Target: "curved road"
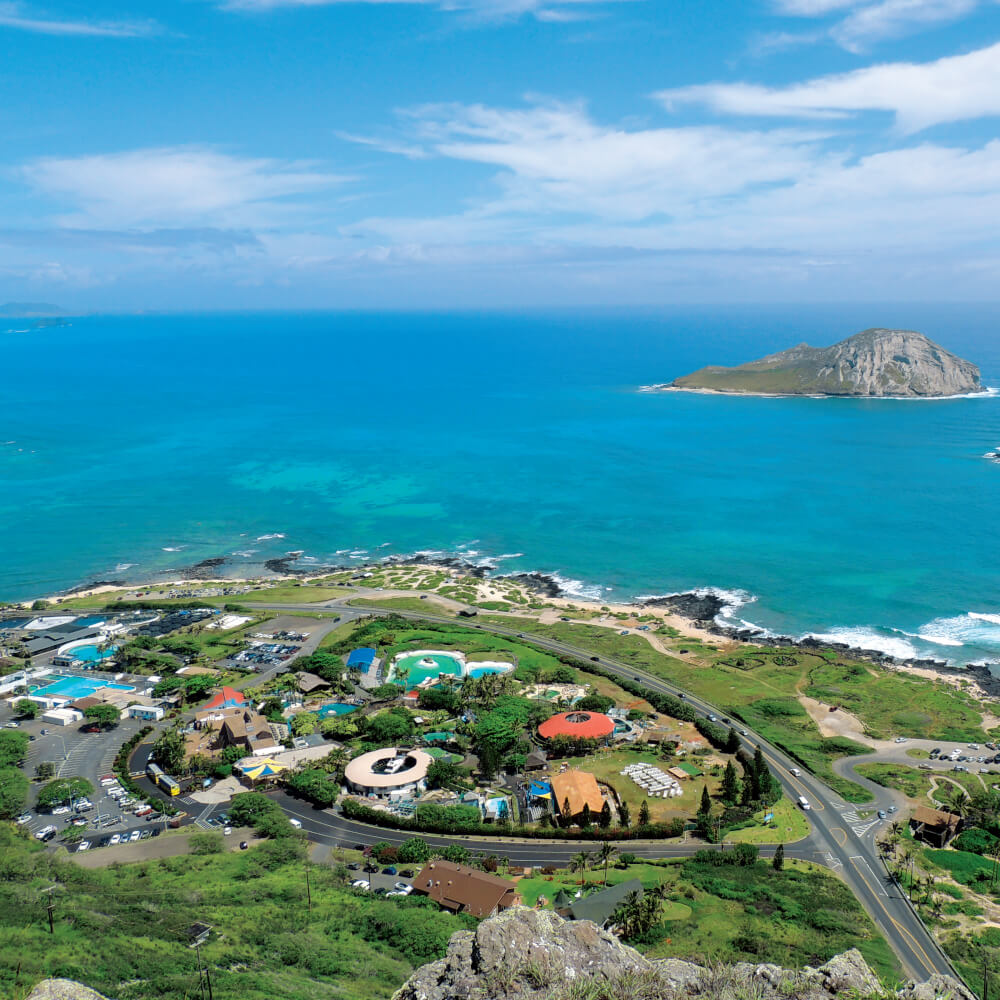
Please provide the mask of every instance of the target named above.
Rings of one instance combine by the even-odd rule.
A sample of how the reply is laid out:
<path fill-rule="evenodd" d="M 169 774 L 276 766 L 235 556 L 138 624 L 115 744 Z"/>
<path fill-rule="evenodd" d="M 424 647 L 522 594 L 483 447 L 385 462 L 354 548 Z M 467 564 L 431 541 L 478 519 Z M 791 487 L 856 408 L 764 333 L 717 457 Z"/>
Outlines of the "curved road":
<path fill-rule="evenodd" d="M 881 822 L 874 813 L 861 817 L 856 806 L 847 802 L 808 772 L 792 773 L 796 766 L 789 757 L 751 732 L 745 740 L 750 748 L 759 745 L 768 763 L 792 802 L 804 797 L 809 801 L 810 837 L 786 847 L 786 855 L 822 863 L 841 876 L 870 915 L 898 957 L 906 974 L 919 982 L 936 973 L 961 978 L 922 923 L 905 894 L 885 870 L 874 841 Z M 334 811 L 313 810 L 298 800 L 279 794 L 281 805 L 301 822 L 314 840 L 346 847 L 383 840 L 396 843 L 413 834 L 383 829 L 349 820 Z M 515 864 L 563 863 L 580 850 L 588 849 L 589 842 L 426 837 L 429 843 L 442 847 L 459 840 L 468 846 L 507 856 Z M 392 609 L 350 607 L 346 602 L 361 596 L 379 597 L 378 592 L 359 589 L 348 597 L 312 604 L 254 604 L 259 608 L 277 611 L 335 612 L 345 620 L 391 613 L 407 618 L 455 624 L 456 618 Z M 683 697 L 699 714 L 725 716 L 723 711 L 646 672 L 606 656 L 598 656 L 597 665 L 619 677 L 636 680 L 652 690 Z M 595 660 L 592 652 L 552 638 L 530 634 L 530 625 L 514 628 L 468 620 L 458 623 L 505 637 L 517 638 L 523 635 L 538 647 L 584 660 Z M 618 841 L 618 848 L 650 857 L 690 856 L 690 846 Z M 865 809 L 881 809 L 897 803 L 891 791 L 873 785 L 875 801 Z M 773 852 L 773 847 L 762 850 L 765 856 Z"/>

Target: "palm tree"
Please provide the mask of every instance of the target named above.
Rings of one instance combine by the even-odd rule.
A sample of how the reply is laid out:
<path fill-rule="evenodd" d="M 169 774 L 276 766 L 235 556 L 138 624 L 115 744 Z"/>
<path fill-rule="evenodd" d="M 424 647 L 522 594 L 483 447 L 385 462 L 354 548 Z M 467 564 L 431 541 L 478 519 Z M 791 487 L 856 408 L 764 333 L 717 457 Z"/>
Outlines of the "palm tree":
<path fill-rule="evenodd" d="M 913 866 L 915 858 L 915 851 L 909 846 L 905 846 L 902 851 L 902 868 L 909 869 L 910 877 L 910 881 L 908 889 L 909 898 L 912 900 L 913 879 Z"/>
<path fill-rule="evenodd" d="M 581 872 L 581 886 L 585 885 L 585 874 L 589 867 L 590 860 L 590 854 L 585 851 L 581 851 L 574 855 L 569 864 L 569 870 L 574 873 Z"/>
<path fill-rule="evenodd" d="M 598 862 L 604 864 L 604 875 L 603 884 L 607 886 L 607 878 L 609 862 L 618 852 L 617 848 L 608 841 L 603 841 L 597 855 Z"/>

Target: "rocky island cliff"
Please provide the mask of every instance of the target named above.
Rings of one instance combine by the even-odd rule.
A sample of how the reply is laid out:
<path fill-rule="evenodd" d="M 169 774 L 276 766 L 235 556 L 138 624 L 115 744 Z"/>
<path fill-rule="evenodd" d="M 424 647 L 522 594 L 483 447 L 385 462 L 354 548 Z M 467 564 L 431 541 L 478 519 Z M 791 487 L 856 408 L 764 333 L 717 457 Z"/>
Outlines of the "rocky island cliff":
<path fill-rule="evenodd" d="M 482 922 L 475 931 L 460 931 L 452 936 L 445 958 L 419 968 L 392 1000 L 641 1000 L 737 1000 L 749 997 L 759 1000 L 830 1000 L 834 998 L 904 1000 L 974 1000 L 972 994 L 957 980 L 941 976 L 891 989 L 884 986 L 856 949 L 834 957 L 817 969 L 784 970 L 774 965 L 744 963 L 707 968 L 679 959 L 650 960 L 589 920 L 566 921 L 553 912 L 515 907 Z"/>
<path fill-rule="evenodd" d="M 784 351 L 735 367 L 709 366 L 656 388 L 684 389 L 739 394 L 854 396 L 863 397 L 946 397 L 984 391 L 978 366 L 947 351 L 922 334 L 914 331 L 874 328 L 860 332 L 830 347 L 816 348 L 804 343 Z"/>

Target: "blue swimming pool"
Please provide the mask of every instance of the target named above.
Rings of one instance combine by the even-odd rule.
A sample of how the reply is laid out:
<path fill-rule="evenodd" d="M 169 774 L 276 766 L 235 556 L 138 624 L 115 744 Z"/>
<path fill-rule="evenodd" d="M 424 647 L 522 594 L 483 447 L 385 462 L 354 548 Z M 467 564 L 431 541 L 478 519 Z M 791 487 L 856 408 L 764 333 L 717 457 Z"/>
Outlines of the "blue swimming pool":
<path fill-rule="evenodd" d="M 58 675 L 42 679 L 48 682 L 45 686 L 31 691 L 32 695 L 40 697 L 63 697 L 73 700 L 89 696 L 99 688 L 105 687 L 117 690 L 128 691 L 136 690 L 132 686 L 112 683 L 98 678 L 81 678 L 69 676 Z"/>
<path fill-rule="evenodd" d="M 317 713 L 318 717 L 322 719 L 326 718 L 332 715 L 343 715 L 355 711 L 357 706 L 345 703 L 329 703 L 322 706 Z"/>
<path fill-rule="evenodd" d="M 479 667 L 471 666 L 467 670 L 467 677 L 479 678 L 486 675 L 506 673 L 513 669 L 513 666 L 483 666 Z"/>
<path fill-rule="evenodd" d="M 112 657 L 117 650 L 115 646 L 109 647 L 103 654 L 96 644 L 85 644 L 73 647 L 66 651 L 66 655 L 71 656 L 84 662 L 93 663 Z"/>

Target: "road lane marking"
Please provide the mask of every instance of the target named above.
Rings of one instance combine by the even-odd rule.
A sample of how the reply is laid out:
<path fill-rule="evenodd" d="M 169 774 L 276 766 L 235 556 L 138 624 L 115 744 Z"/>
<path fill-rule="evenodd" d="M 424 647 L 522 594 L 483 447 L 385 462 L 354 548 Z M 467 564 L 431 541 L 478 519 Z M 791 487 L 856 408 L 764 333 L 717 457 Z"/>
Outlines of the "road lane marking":
<path fill-rule="evenodd" d="M 832 871 L 835 871 L 843 866 L 842 861 L 831 853 L 829 852 L 825 852 L 825 857 L 827 865 Z"/>
<path fill-rule="evenodd" d="M 834 838 L 841 847 L 845 846 L 847 842 L 847 833 L 843 828 L 835 827 L 830 831 Z"/>
<path fill-rule="evenodd" d="M 913 936 L 904 930 L 892 915 L 883 901 L 878 896 L 871 884 L 857 864 L 855 864 L 855 870 L 858 875 L 872 893 L 875 900 L 881 908 L 887 920 L 915 944 Z M 917 961 L 924 965 L 925 972 L 922 977 L 926 978 L 926 974 L 937 971 L 922 948 L 917 947 L 916 951 L 911 947 L 913 954 Z M 881 887 L 883 895 L 888 899 L 888 894 L 881 882 L 874 874 L 867 862 L 862 856 L 849 858 L 853 863 L 859 861 L 866 867 L 876 883 Z M 917 951 L 923 956 L 924 960 L 922 963 Z"/>
<path fill-rule="evenodd" d="M 883 881 L 877 877 L 865 858 L 861 856 L 853 856 L 849 860 L 859 869 L 859 862 L 867 869 L 873 880 L 878 887 L 884 897 L 888 898 L 888 894 Z"/>

